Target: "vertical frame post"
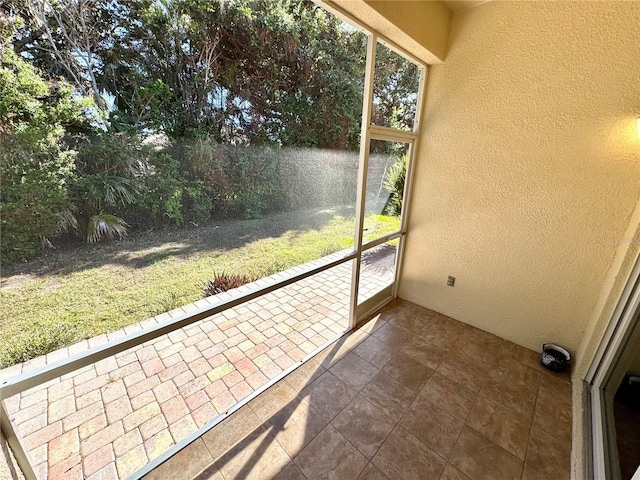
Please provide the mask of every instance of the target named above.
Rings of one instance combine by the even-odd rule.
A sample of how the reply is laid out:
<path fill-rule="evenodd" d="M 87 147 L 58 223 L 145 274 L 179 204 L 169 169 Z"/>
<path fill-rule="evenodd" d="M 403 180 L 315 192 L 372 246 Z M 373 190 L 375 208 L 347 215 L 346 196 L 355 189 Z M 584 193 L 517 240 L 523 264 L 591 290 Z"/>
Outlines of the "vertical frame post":
<path fill-rule="evenodd" d="M 18 465 L 27 480 L 38 480 L 32 466 L 32 462 L 17 433 L 6 409 L 4 401 L 0 401 L 0 429 L 5 437 L 9 446 L 12 451 Z"/>
<path fill-rule="evenodd" d="M 364 216 L 365 212 L 368 166 L 370 150 L 370 135 L 371 113 L 373 98 L 373 89 L 377 38 L 375 34 L 368 35 L 364 86 L 359 163 L 359 173 L 357 191 L 356 216 L 354 238 L 354 244 L 356 256 L 353 267 L 349 321 L 349 329 L 355 328 L 357 321 L 358 291 L 359 287 L 362 245 Z"/>
<path fill-rule="evenodd" d="M 395 270 L 394 281 L 392 291 L 392 297 L 396 299 L 398 295 L 400 275 L 403 263 L 408 222 L 408 214 L 412 193 L 412 189 L 418 145 L 420 123 L 422 114 L 425 94 L 427 69 L 421 65 L 418 93 L 416 105 L 416 114 L 414 122 L 414 131 L 418 136 L 410 145 L 403 195 L 403 201 L 401 215 L 401 225 L 400 230 L 402 234 L 398 242 L 398 247 L 395 262 Z"/>

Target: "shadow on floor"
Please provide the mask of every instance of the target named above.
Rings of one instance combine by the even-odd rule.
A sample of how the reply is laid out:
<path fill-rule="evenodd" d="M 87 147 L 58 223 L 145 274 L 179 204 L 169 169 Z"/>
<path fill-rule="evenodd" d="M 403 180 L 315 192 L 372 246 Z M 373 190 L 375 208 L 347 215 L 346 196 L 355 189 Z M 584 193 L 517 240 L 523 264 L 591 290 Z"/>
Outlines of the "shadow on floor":
<path fill-rule="evenodd" d="M 196 478 L 200 480 L 262 479 L 299 480 L 322 478 L 365 479 L 471 479 L 570 478 L 571 424 L 571 388 L 569 376 L 542 371 L 534 352 L 406 301 L 395 301 L 359 329 L 339 340 L 250 402 L 177 455 L 149 474 L 147 478 Z M 512 360 L 502 363 L 493 353 L 500 350 Z"/>

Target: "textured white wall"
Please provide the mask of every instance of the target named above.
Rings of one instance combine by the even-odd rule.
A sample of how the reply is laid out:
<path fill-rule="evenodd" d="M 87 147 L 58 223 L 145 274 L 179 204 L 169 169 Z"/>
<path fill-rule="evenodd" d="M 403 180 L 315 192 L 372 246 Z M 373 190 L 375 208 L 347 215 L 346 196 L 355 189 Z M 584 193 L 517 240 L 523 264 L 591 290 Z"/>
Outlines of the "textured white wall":
<path fill-rule="evenodd" d="M 640 2 L 492 2 L 455 13 L 452 23 L 449 50 L 444 64 L 431 66 L 411 207 L 410 220 L 400 296 L 496 334 L 527 347 L 538 349 L 543 341 L 555 341 L 575 352 L 603 289 L 612 287 L 606 275 L 617 251 L 631 240 L 623 238 L 640 194 L 640 147 L 635 120 L 640 111 Z M 458 277 L 455 288 L 445 286 L 447 274 Z"/>

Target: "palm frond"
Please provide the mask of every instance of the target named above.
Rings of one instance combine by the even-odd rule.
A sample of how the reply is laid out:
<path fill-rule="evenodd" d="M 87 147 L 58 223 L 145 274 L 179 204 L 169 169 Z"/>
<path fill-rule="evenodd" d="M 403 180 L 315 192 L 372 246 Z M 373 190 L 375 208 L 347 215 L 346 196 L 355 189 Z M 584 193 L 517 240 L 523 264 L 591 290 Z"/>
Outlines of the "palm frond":
<path fill-rule="evenodd" d="M 112 207 L 116 206 L 129 204 L 134 202 L 138 193 L 139 193 L 131 179 L 110 175 L 95 176 L 99 178 L 102 198 L 105 205 Z"/>
<path fill-rule="evenodd" d="M 114 215 L 102 214 L 92 216 L 87 227 L 87 243 L 95 243 L 105 238 L 112 238 L 117 235 L 120 239 L 121 238 L 127 235 L 127 230 L 128 224 L 122 219 Z"/>
<path fill-rule="evenodd" d="M 77 230 L 78 226 L 78 222 L 75 213 L 75 206 L 71 205 L 68 209 L 64 210 L 58 214 L 59 221 L 58 222 L 58 231 L 59 233 L 71 230 Z"/>

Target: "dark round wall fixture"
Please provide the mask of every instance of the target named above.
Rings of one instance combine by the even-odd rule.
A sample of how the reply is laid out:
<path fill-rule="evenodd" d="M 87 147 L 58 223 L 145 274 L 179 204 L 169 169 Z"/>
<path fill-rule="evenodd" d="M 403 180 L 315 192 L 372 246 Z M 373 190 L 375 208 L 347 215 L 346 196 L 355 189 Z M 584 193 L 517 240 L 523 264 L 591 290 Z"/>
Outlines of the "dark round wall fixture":
<path fill-rule="evenodd" d="M 540 361 L 543 366 L 548 369 L 556 372 L 560 372 L 564 369 L 571 359 L 571 356 L 567 350 L 557 345 L 550 343 L 545 343 L 542 347 L 542 351 L 540 357 Z"/>

